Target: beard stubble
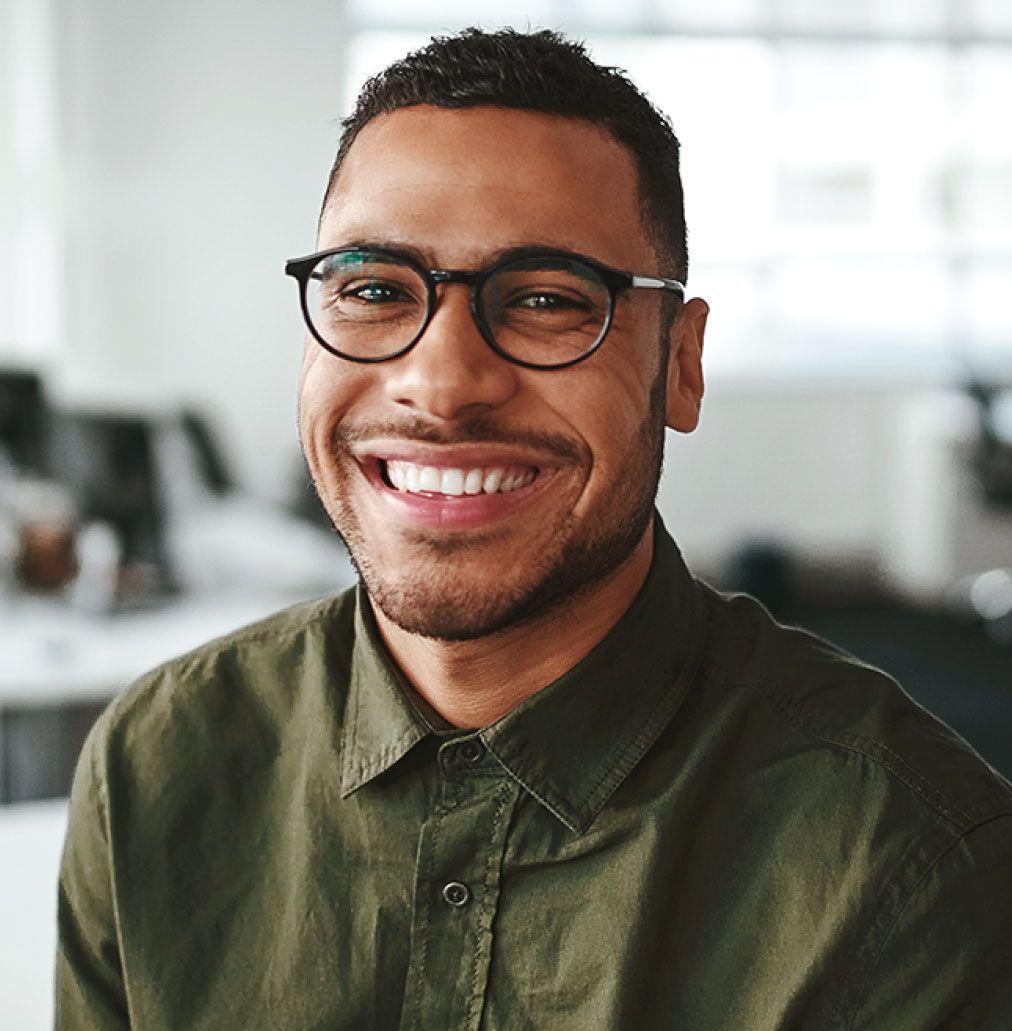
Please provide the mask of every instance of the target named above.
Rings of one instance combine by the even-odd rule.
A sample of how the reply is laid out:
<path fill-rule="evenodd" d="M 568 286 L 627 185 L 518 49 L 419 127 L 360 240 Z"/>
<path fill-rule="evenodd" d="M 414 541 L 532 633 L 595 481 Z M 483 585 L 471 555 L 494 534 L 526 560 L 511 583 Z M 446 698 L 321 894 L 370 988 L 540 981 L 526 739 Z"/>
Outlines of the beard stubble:
<path fill-rule="evenodd" d="M 430 562 L 416 571 L 402 570 L 395 576 L 384 574 L 373 560 L 367 536 L 351 508 L 336 501 L 329 504 L 321 483 L 315 484 L 335 528 L 345 542 L 353 564 L 371 600 L 394 624 L 410 634 L 448 642 L 462 642 L 504 633 L 543 618 L 564 607 L 572 608 L 620 568 L 643 538 L 652 516 L 663 461 L 666 361 L 651 387 L 648 406 L 625 464 L 623 475 L 595 512 L 589 514 L 582 533 L 572 513 L 562 522 L 522 581 L 475 584 L 454 576 L 451 566 L 454 556 L 466 549 L 494 543 L 494 534 L 480 538 L 434 540 L 419 531 L 414 540 L 438 562 L 446 562 L 446 569 L 433 575 Z M 462 425 L 452 440 L 436 435 L 422 425 L 398 428 L 397 436 L 440 443 L 488 441 L 508 442 L 512 437 L 479 417 Z M 541 446 L 569 462 L 586 458 L 568 439 L 529 433 L 511 440 Z M 384 435 L 378 428 L 363 427 L 351 435 L 334 437 L 329 457 L 335 470 L 348 465 L 348 445 L 353 439 Z"/>

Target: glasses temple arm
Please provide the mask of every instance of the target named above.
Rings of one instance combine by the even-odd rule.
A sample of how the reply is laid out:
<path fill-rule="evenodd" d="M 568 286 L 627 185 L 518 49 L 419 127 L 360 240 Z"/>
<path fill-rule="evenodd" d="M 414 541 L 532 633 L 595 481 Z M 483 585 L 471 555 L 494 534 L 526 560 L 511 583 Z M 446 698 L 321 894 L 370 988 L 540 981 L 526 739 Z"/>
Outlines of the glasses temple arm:
<path fill-rule="evenodd" d="M 665 289 L 674 291 L 684 295 L 685 286 L 681 282 L 673 279 L 660 278 L 632 275 L 630 286 L 653 289 Z"/>

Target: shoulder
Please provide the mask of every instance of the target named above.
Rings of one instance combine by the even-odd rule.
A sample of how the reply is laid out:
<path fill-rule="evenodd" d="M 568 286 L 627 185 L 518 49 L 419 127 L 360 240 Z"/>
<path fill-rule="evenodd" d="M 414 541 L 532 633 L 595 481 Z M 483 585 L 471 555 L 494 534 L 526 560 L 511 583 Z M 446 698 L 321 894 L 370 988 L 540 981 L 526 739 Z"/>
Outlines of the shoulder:
<path fill-rule="evenodd" d="M 206 769 L 235 759 L 239 753 L 251 768 L 277 751 L 294 718 L 340 703 L 348 676 L 354 633 L 355 590 L 349 590 L 327 598 L 301 603 L 212 640 L 145 673 L 109 705 L 91 732 L 84 759 L 101 769 L 102 780 L 128 778 L 138 786 L 150 781 L 171 779 L 177 769 Z"/>
<path fill-rule="evenodd" d="M 848 971 L 835 1002 L 848 1028 L 941 1026 L 947 1014 L 969 1015 L 970 995 L 989 1008 L 983 1022 L 952 1023 L 951 1027 L 1007 1027 L 1012 1016 L 1007 988 L 1012 971 L 1012 952 L 1006 944 L 1012 905 L 1012 786 L 954 731 L 915 702 L 894 679 L 804 630 L 779 624 L 754 598 L 722 593 L 700 584 L 707 611 L 706 671 L 700 685 L 697 726 L 713 725 L 724 780 L 733 779 L 736 793 L 748 803 L 735 816 L 758 827 L 756 849 L 789 865 L 793 886 L 824 902 L 825 911 L 848 923 Z"/>
<path fill-rule="evenodd" d="M 708 648 L 712 680 L 722 693 L 730 692 L 744 705 L 763 707 L 774 725 L 807 742 L 810 752 L 837 756 L 842 788 L 850 778 L 860 778 L 864 790 L 872 780 L 883 796 L 906 800 L 926 819 L 939 816 L 956 838 L 992 818 L 1012 814 L 1012 787 L 961 736 L 914 701 L 893 678 L 805 630 L 779 624 L 759 602 L 747 595 L 722 593 L 700 583 L 710 617 Z"/>

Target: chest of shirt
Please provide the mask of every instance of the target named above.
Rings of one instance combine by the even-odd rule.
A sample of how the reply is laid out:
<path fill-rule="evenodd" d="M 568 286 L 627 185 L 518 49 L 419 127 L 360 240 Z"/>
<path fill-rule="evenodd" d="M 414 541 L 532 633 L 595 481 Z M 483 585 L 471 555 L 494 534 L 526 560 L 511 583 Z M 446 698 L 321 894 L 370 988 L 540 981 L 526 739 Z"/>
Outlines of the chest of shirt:
<path fill-rule="evenodd" d="M 126 841 L 116 866 L 128 984 L 141 1027 L 544 1029 L 718 1027 L 780 1028 L 806 1021 L 829 1028 L 882 880 L 908 843 L 896 835 L 872 857 L 850 846 L 875 837 L 864 823 L 882 816 L 868 800 L 828 814 L 818 780 L 840 778 L 786 741 L 778 760 L 720 773 L 662 739 L 610 798 L 589 828 L 577 834 L 484 751 L 471 761 L 454 754 L 454 743 L 423 742 L 397 765 L 344 799 L 319 773 L 275 769 L 234 797 L 177 805 L 161 851 L 149 840 L 136 845 L 150 867 L 140 876 Z"/>

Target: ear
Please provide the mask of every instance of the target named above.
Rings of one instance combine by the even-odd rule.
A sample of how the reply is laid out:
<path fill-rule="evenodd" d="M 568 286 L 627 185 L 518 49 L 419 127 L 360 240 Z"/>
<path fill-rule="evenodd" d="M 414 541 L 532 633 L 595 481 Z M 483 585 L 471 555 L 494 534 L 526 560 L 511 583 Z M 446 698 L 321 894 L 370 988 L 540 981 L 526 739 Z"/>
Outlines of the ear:
<path fill-rule="evenodd" d="M 692 432 L 698 424 L 704 388 L 702 364 L 703 339 L 709 308 L 708 304 L 700 298 L 693 298 L 686 303 L 675 320 L 670 331 L 666 405 L 666 425 L 682 433 Z"/>

